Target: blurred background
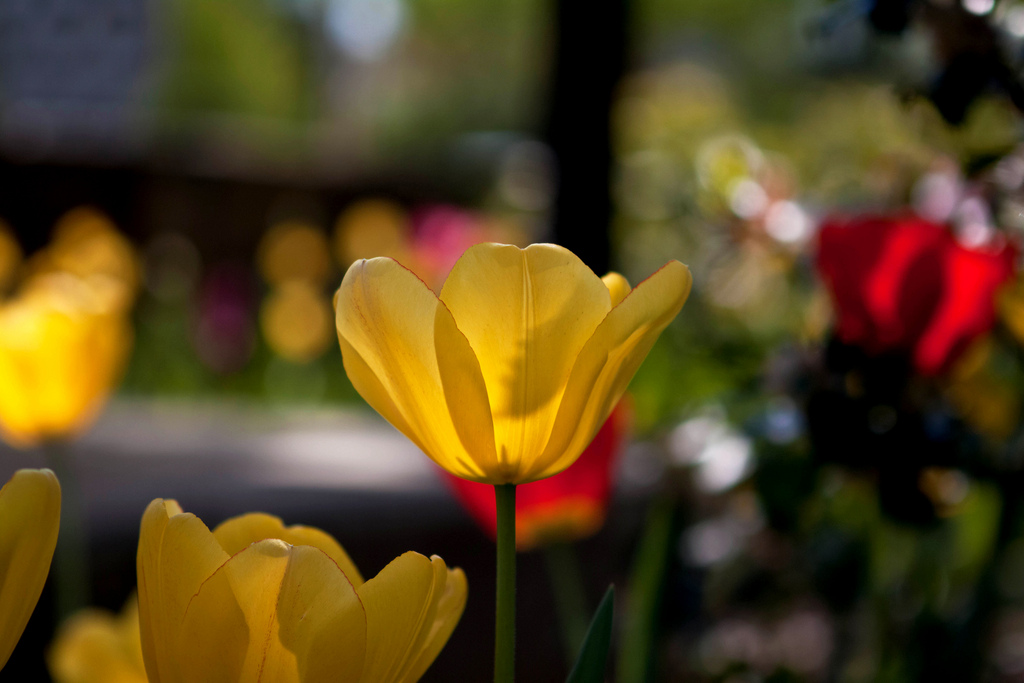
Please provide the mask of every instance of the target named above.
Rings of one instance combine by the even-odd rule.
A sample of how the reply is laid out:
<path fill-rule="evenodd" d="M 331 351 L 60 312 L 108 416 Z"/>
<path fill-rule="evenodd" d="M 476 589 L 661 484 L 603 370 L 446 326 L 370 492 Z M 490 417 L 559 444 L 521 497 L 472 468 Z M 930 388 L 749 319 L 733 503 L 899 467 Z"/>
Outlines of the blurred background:
<path fill-rule="evenodd" d="M 564 681 L 574 605 L 591 611 L 609 582 L 619 590 L 610 680 L 630 682 L 1024 681 L 1024 421 L 1024 284 L 1018 284 L 1018 251 L 1024 240 L 1024 3 L 1017 0 L 497 0 L 4 0 L 0 5 L 0 290 L 0 420 L 5 436 L 3 479 L 19 467 L 55 467 L 65 483 L 65 509 L 81 510 L 75 532 L 63 525 L 61 544 L 78 543 L 80 589 L 93 605 L 117 611 L 134 588 L 138 520 L 152 497 L 175 498 L 210 524 L 256 509 L 331 531 L 370 577 L 405 549 L 437 554 L 468 571 L 471 598 L 463 621 L 424 681 L 487 680 L 492 666 L 493 548 L 425 457 L 368 409 L 346 379 L 335 337 L 331 296 L 353 259 L 393 255 L 437 290 L 462 250 L 477 242 L 559 242 L 601 274 L 615 268 L 636 284 L 672 257 L 691 266 L 695 291 L 635 378 L 599 501 L 579 504 L 520 556 L 519 667 L 524 682 Z M 48 680 L 44 663 L 61 608 L 51 584 L 1 680 Z M 36 425 L 25 397 L 43 384 L 68 404 Z M 44 325 L 40 308 L 89 322 L 88 333 Z M 34 354 L 46 359 L 24 387 L 12 379 Z"/>

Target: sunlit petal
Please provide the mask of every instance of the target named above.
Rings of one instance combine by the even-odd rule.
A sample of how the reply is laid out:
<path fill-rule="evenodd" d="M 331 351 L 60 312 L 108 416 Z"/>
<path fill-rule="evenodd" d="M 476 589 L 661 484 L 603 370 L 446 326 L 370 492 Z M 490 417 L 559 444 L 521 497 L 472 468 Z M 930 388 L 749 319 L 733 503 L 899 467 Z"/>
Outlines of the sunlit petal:
<path fill-rule="evenodd" d="M 516 481 L 519 470 L 534 468 L 529 459 L 544 450 L 575 358 L 611 307 L 609 289 L 576 256 L 564 248 L 549 244 L 532 245 L 524 250 L 509 245 L 481 244 L 468 249 L 452 270 L 440 294 L 479 360 L 493 417 L 497 454 L 508 482 Z"/>
<path fill-rule="evenodd" d="M 631 288 L 627 279 L 617 272 L 610 272 L 601 278 L 609 291 L 612 307 L 616 306 L 630 293 Z"/>
<path fill-rule="evenodd" d="M 478 462 L 494 462 L 494 442 L 487 428 L 460 420 L 461 431 L 454 422 L 444 383 L 459 387 L 455 413 L 487 399 L 483 382 L 472 382 L 474 374 L 469 368 L 478 363 L 468 345 L 460 342 L 454 321 L 443 321 L 450 315 L 434 294 L 412 273 L 391 259 L 377 258 L 358 262 L 349 269 L 336 296 L 337 325 L 346 369 L 355 387 L 372 406 L 443 467 L 471 478 L 484 477 L 484 472 Z M 438 364 L 435 343 L 435 327 L 439 328 L 453 360 L 442 367 Z M 446 379 L 441 374 L 453 368 L 458 369 L 458 374 Z"/>
<path fill-rule="evenodd" d="M 660 334 L 679 312 L 688 297 L 692 284 L 692 277 L 686 265 L 672 261 L 639 285 L 609 314 L 586 343 L 573 369 L 550 441 L 533 469 L 523 475 L 523 482 L 544 478 L 565 469 L 587 445 L 623 394 L 633 376 Z"/>
<path fill-rule="evenodd" d="M 684 302 L 691 283 L 688 268 L 675 261 L 630 295 L 626 279 L 614 272 L 600 279 L 569 251 L 551 244 L 532 245 L 526 248 L 488 243 L 470 247 L 452 270 L 437 300 L 413 274 L 387 258 L 358 262 L 349 269 L 335 298 L 338 333 L 345 366 L 354 387 L 369 403 L 451 475 L 488 484 L 525 483 L 554 474 L 572 463 L 620 396 L 652 344 Z"/>
<path fill-rule="evenodd" d="M 630 428 L 631 413 L 626 399 L 618 404 L 592 441 L 574 463 L 562 472 L 542 480 L 516 486 L 516 543 L 520 552 L 542 545 L 573 542 L 596 532 L 602 525 L 612 492 L 612 476 L 618 458 L 622 451 Z M 494 486 L 465 480 L 443 472 L 444 479 L 451 487 L 457 499 L 489 537 L 495 538 L 497 522 Z"/>

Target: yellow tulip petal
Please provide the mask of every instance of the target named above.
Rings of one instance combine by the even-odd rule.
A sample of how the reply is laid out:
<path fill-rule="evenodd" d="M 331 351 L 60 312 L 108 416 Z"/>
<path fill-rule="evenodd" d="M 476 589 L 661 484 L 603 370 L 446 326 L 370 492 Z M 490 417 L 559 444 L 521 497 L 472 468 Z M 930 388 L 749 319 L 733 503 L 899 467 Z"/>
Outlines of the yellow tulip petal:
<path fill-rule="evenodd" d="M 466 369 L 478 363 L 467 343 L 461 344 L 452 332 L 455 323 L 443 320 L 450 315 L 430 289 L 410 271 L 390 259 L 376 258 L 357 262 L 348 270 L 336 296 L 336 320 L 345 368 L 354 386 L 368 403 L 440 465 L 454 474 L 472 479 L 487 478 L 481 463 L 495 462 L 493 437 L 482 438 L 494 433 L 485 427 L 459 419 L 457 428 L 452 414 L 486 403 L 486 390 L 481 382 L 472 382 L 475 372 Z M 446 344 L 446 364 L 439 366 L 435 349 L 435 327 L 440 329 Z M 449 407 L 446 386 L 458 386 L 458 400 Z M 450 378 L 442 375 L 454 368 L 460 371 Z"/>
<path fill-rule="evenodd" d="M 87 288 L 79 279 L 66 276 L 51 276 L 17 299 L 0 307 L 0 426 L 15 445 L 30 445 L 46 438 L 63 438 L 79 432 L 93 420 L 119 376 L 131 344 L 131 328 L 123 316 L 94 311 Z"/>
<path fill-rule="evenodd" d="M 367 633 L 365 613 L 354 586 L 324 552 L 309 546 L 297 546 L 292 549 L 292 559 L 278 599 L 277 610 L 282 644 L 294 653 L 299 665 L 300 680 L 304 683 L 331 683 L 341 680 L 354 680 L 363 667 Z"/>
<path fill-rule="evenodd" d="M 102 275 L 122 281 L 133 291 L 137 288 L 141 269 L 132 244 L 118 229 L 108 216 L 93 207 L 83 206 L 70 210 L 60 218 L 54 229 L 53 239 L 49 247 L 41 252 L 37 252 L 29 264 L 36 272 L 46 268 L 68 272 L 80 277 Z"/>
<path fill-rule="evenodd" d="M 327 236 L 319 227 L 299 221 L 289 220 L 278 223 L 271 227 L 261 239 L 257 249 L 257 264 L 260 272 L 266 282 L 274 286 L 279 286 L 292 280 L 301 280 L 321 287 L 331 272 L 330 251 Z"/>
<path fill-rule="evenodd" d="M 267 653 L 270 660 L 265 679 L 287 683 L 298 683 L 292 657 L 292 676 L 285 675 L 280 671 L 270 643 L 266 642 L 271 636 L 262 630 L 270 627 L 259 618 L 266 617 L 264 603 L 270 602 L 271 619 L 276 593 L 287 564 L 287 556 L 281 553 L 275 566 L 257 566 L 264 574 L 252 577 L 257 586 L 243 585 L 238 588 L 241 595 L 236 596 L 233 584 L 234 572 L 228 572 L 229 560 L 203 581 L 189 600 L 179 620 L 174 623 L 176 629 L 173 654 L 176 671 L 162 683 L 240 683 L 247 680 L 256 681 L 263 677 L 255 674 L 256 663 L 251 660 L 260 657 L 260 651 Z M 260 544 L 283 544 L 278 541 L 266 541 L 250 547 L 235 557 L 241 572 L 251 569 L 263 555 Z M 250 622 L 245 608 L 257 612 L 255 622 Z M 260 595 L 259 590 L 274 591 L 272 596 Z M 261 579 L 271 586 L 263 585 Z"/>
<path fill-rule="evenodd" d="M 177 683 L 183 681 L 178 667 L 183 663 L 176 655 L 181 623 L 189 603 L 204 581 L 230 558 L 206 526 L 194 515 L 183 512 L 176 502 L 156 499 L 147 508 L 142 519 L 137 560 L 140 625 L 142 648 L 150 683 Z"/>
<path fill-rule="evenodd" d="M 414 552 L 407 552 L 390 563 L 375 577 L 367 581 L 357 591 L 366 611 L 367 625 L 367 649 L 361 683 L 414 683 L 437 655 L 457 621 L 464 603 L 464 590 L 460 596 L 459 579 L 454 579 L 451 593 L 447 592 L 449 572 L 440 557 L 429 558 Z M 439 607 L 444 604 L 444 614 L 439 615 Z"/>
<path fill-rule="evenodd" d="M 117 620 L 116 628 L 127 651 L 127 656 L 133 664 L 134 669 L 145 674 L 145 669 L 142 655 L 139 625 L 139 610 L 137 592 L 129 598 Z"/>
<path fill-rule="evenodd" d="M 611 298 L 611 306 L 616 306 L 630 293 L 631 288 L 627 279 L 619 273 L 613 271 L 606 274 L 602 279 L 608 290 Z"/>
<path fill-rule="evenodd" d="M 514 246 L 482 243 L 467 250 L 453 269 L 439 294 L 479 361 L 494 422 L 494 439 L 505 482 L 519 483 L 521 471 L 534 469 L 533 458 L 545 449 L 567 380 L 578 354 L 611 308 L 609 288 L 569 250 L 550 244 L 532 245 L 524 250 Z"/>
<path fill-rule="evenodd" d="M 459 568 L 454 568 L 447 571 L 446 580 L 443 591 L 438 602 L 433 622 L 419 646 L 419 653 L 408 669 L 408 673 L 403 680 L 411 682 L 418 681 L 436 658 L 447 642 L 459 621 L 465 608 L 468 589 L 467 581 L 464 572 Z M 433 557 L 431 561 L 440 562 L 440 558 Z"/>
<path fill-rule="evenodd" d="M 121 615 L 114 615 L 103 610 L 89 609 L 76 614 L 62 624 L 47 654 L 47 665 L 55 683 L 148 683 L 140 650 L 137 602 L 133 597 L 125 607 Z"/>
<path fill-rule="evenodd" d="M 405 435 L 426 453 L 426 447 L 404 417 L 401 410 L 392 398 L 387 389 L 377 377 L 374 371 L 348 341 L 338 332 L 338 338 L 346 373 L 354 387 L 367 403 L 391 424 Z"/>
<path fill-rule="evenodd" d="M 580 353 L 572 372 L 549 443 L 533 469 L 526 473 L 525 482 L 552 476 L 572 464 L 589 442 L 623 394 L 634 374 L 661 333 L 680 311 L 688 296 L 692 285 L 692 277 L 688 268 L 677 261 L 671 261 L 632 291 L 604 320 Z"/>
<path fill-rule="evenodd" d="M 360 585 L 363 580 L 357 568 L 340 544 L 330 535 L 318 529 L 304 526 L 296 526 L 286 527 L 278 517 L 262 513 L 251 513 L 227 520 L 216 527 L 212 532 L 226 553 L 233 556 L 253 543 L 267 539 L 279 539 L 295 546 L 307 545 L 320 549 L 331 558 L 354 585 Z"/>
<path fill-rule="evenodd" d="M 331 343 L 333 332 L 333 310 L 320 285 L 314 285 L 303 280 L 292 280 L 274 288 L 264 300 L 259 313 L 260 328 L 269 347 L 282 358 L 295 363 L 306 364 L 320 357 Z"/>
<path fill-rule="evenodd" d="M 496 457 L 494 427 L 484 380 L 480 366 L 466 336 L 459 330 L 450 312 L 443 303 L 438 306 L 435 318 L 435 344 L 438 351 L 436 355 L 444 396 L 455 428 L 463 444 L 467 444 L 467 451 L 475 455 L 474 462 L 477 468 L 464 468 L 475 474 L 476 469 L 482 469 L 487 480 L 497 475 L 511 478 L 514 474 Z M 478 448 L 469 449 L 468 444 L 480 444 Z"/>
<path fill-rule="evenodd" d="M 365 616 L 354 589 L 328 555 L 310 546 L 292 546 L 280 540 L 265 540 L 251 545 L 233 557 L 202 584 L 190 603 L 181 624 L 182 683 L 215 683 L 262 680 L 277 683 L 325 683 L 341 680 L 353 680 L 362 667 L 365 644 Z"/>
<path fill-rule="evenodd" d="M 60 484 L 50 470 L 19 470 L 0 490 L 0 670 L 6 664 L 34 609 L 45 583 L 58 536 L 61 501 Z"/>

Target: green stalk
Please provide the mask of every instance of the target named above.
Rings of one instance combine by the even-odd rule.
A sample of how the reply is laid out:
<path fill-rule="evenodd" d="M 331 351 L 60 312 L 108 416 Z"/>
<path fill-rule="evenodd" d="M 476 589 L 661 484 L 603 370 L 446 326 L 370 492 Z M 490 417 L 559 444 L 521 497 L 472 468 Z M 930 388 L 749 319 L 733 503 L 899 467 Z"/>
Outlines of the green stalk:
<path fill-rule="evenodd" d="M 516 484 L 495 485 L 495 498 L 497 518 L 497 557 L 495 646 L 494 679 L 495 683 L 514 683 L 515 649 L 515 564 L 516 560 L 515 497 Z"/>
<path fill-rule="evenodd" d="M 68 444 L 61 441 L 52 441 L 45 444 L 48 466 L 53 470 L 61 485 L 61 511 L 60 530 L 52 564 L 55 584 L 55 604 L 58 623 L 89 604 L 89 568 L 88 547 L 85 530 L 84 508 L 78 481 L 70 461 Z"/>

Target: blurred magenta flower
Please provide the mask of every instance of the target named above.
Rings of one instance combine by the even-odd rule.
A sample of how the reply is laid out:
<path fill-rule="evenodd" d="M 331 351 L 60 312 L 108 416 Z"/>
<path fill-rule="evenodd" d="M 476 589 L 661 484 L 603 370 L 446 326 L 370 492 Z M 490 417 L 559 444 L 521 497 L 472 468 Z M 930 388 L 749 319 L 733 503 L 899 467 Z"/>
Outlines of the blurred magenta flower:
<path fill-rule="evenodd" d="M 426 275 L 427 284 L 442 283 L 463 253 L 470 247 L 482 242 L 493 241 L 478 216 L 457 207 L 442 205 L 435 205 L 419 209 L 413 216 L 413 252 L 415 256 L 415 263 L 422 270 L 416 270 L 417 274 Z"/>
<path fill-rule="evenodd" d="M 627 441 L 631 420 L 627 399 L 616 407 L 577 461 L 566 470 L 550 478 L 518 486 L 516 500 L 516 545 L 521 551 L 552 543 L 573 541 L 595 534 L 604 522 L 612 490 L 612 478 L 616 463 Z M 493 539 L 496 534 L 496 512 L 493 486 L 461 479 L 441 470 L 442 476 L 449 483 L 457 498 L 481 528 Z"/>
<path fill-rule="evenodd" d="M 909 215 L 893 217 L 869 216 L 830 219 L 821 227 L 817 267 L 829 290 L 836 310 L 836 333 L 842 342 L 860 347 L 871 354 L 902 352 L 909 354 L 917 371 L 929 375 L 944 373 L 966 350 L 971 343 L 991 329 L 996 320 L 995 293 L 1013 274 L 1017 248 L 1005 240 L 984 248 L 969 248 L 960 243 L 946 227 Z"/>
<path fill-rule="evenodd" d="M 255 293 L 251 274 L 244 266 L 234 263 L 224 263 L 214 267 L 203 280 L 199 293 L 193 337 L 193 343 L 200 359 L 209 369 L 222 374 L 227 374 L 241 370 L 251 358 L 255 344 Z"/>

